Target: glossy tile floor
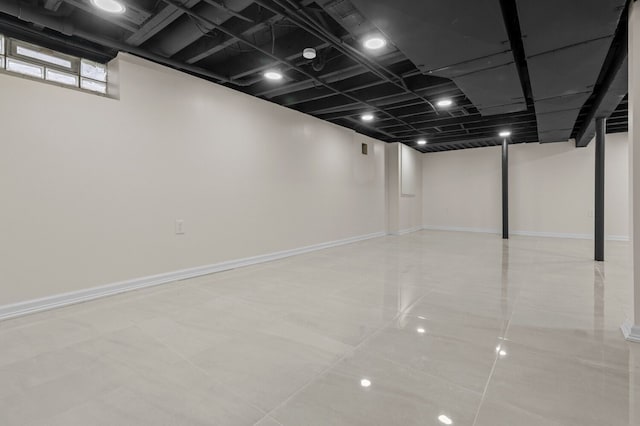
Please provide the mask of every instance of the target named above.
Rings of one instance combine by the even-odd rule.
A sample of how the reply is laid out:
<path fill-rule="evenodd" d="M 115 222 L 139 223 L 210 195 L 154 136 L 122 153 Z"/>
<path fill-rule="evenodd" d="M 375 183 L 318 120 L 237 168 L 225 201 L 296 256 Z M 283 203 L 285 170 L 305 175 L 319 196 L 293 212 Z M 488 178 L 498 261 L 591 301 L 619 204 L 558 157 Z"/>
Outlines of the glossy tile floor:
<path fill-rule="evenodd" d="M 413 425 L 540 426 L 574 425 L 585 426 L 640 425 L 640 345 L 627 344 L 618 329 L 632 303 L 627 243 L 608 243 L 606 264 L 593 263 L 591 241 L 515 237 L 507 243 L 492 235 L 421 231 L 401 237 L 386 237 L 82 304 L 0 323 L 0 425 L 15 425 Z"/>

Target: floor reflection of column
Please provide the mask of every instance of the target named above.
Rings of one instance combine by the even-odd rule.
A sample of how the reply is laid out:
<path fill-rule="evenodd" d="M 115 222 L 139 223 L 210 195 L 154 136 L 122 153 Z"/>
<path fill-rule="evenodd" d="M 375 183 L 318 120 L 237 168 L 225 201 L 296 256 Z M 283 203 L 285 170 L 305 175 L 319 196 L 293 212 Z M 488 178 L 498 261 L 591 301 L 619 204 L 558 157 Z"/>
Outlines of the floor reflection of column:
<path fill-rule="evenodd" d="M 604 338 L 605 294 L 605 265 L 602 263 L 594 263 L 594 290 L 593 288 L 594 296 L 594 336 L 598 338 L 601 342 Z"/>
<path fill-rule="evenodd" d="M 507 318 L 508 314 L 509 304 L 508 298 L 509 294 L 509 240 L 503 240 L 502 249 L 502 259 L 501 282 L 501 309 L 503 318 Z"/>
<path fill-rule="evenodd" d="M 636 343 L 628 343 L 629 351 L 629 426 L 640 425 L 640 346 Z"/>

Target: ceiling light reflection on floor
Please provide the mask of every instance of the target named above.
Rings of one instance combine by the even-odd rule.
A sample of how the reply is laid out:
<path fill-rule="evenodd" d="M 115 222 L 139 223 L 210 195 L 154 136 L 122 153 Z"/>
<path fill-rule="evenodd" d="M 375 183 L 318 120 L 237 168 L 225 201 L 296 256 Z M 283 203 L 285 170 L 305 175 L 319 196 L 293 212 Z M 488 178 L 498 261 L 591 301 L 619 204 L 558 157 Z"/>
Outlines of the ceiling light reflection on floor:
<path fill-rule="evenodd" d="M 452 419 L 450 418 L 446 415 L 443 414 L 439 416 L 438 419 L 440 422 L 441 423 L 447 425 L 452 425 L 453 423 Z"/>

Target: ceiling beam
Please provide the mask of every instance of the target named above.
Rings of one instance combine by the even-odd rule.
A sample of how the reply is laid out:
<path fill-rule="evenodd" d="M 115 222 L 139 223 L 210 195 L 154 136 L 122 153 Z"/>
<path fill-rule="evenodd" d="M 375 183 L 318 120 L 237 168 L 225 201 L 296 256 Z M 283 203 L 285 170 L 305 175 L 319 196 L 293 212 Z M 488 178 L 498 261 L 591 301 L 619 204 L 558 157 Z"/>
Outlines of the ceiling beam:
<path fill-rule="evenodd" d="M 606 59 L 594 89 L 592 97 L 586 103 L 591 105 L 587 113 L 586 118 L 577 132 L 575 147 L 586 147 L 596 134 L 595 124 L 596 118 L 607 118 L 613 113 L 628 91 L 628 19 L 629 1 L 627 1 Z"/>
<path fill-rule="evenodd" d="M 182 11 L 171 5 L 167 5 L 147 21 L 136 31 L 126 39 L 126 43 L 133 46 L 139 46 L 172 23 L 182 15 Z M 200 2 L 200 0 L 187 0 L 184 4 L 186 7 L 191 8 Z"/>
<path fill-rule="evenodd" d="M 179 56 L 184 57 L 185 62 L 192 64 L 199 62 L 238 43 L 238 40 L 232 37 L 227 37 L 223 40 L 218 40 L 207 37 L 203 37 L 198 45 L 188 47 L 185 52 L 181 52 Z M 277 15 L 273 15 L 264 21 L 244 29 L 240 30 L 243 37 L 249 37 L 266 29 L 275 24 L 283 18 Z"/>

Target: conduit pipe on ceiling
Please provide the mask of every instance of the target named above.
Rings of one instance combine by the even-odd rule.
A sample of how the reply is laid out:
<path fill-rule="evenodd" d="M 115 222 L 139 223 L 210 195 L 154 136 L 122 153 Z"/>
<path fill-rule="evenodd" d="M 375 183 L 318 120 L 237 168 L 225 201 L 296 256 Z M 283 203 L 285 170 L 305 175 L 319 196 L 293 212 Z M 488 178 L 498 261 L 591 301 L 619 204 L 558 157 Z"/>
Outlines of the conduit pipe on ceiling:
<path fill-rule="evenodd" d="M 214 79 L 220 82 L 232 84 L 239 86 L 248 86 L 253 84 L 258 81 L 257 79 L 245 81 L 232 80 L 228 78 L 199 67 L 185 64 L 119 41 L 104 37 L 95 35 L 77 28 L 68 19 L 60 19 L 54 16 L 46 15 L 31 7 L 22 5 L 16 2 L 9 2 L 0 0 L 0 12 L 13 16 L 23 21 L 45 27 L 71 37 L 78 37 L 97 44 L 103 46 L 119 51 L 130 53 L 152 61 L 178 69 Z"/>
<path fill-rule="evenodd" d="M 399 122 L 413 130 L 418 134 L 422 135 L 424 132 L 418 130 L 413 125 L 381 108 L 366 101 L 351 95 L 339 89 L 306 71 L 299 66 L 284 58 L 282 58 L 250 41 L 238 34 L 202 16 L 196 12 L 183 6 L 179 3 L 173 0 L 160 0 L 180 10 L 184 13 L 221 32 L 243 43 L 279 63 L 285 65 L 337 94 L 341 95 L 367 107 L 375 110 Z"/>
<path fill-rule="evenodd" d="M 288 5 L 276 0 L 273 1 L 286 12 L 283 12 L 272 7 L 260 0 L 254 0 L 255 3 L 273 12 L 284 16 L 289 20 L 321 40 L 331 44 L 342 53 L 366 68 L 380 78 L 387 82 L 396 86 L 406 93 L 414 95 L 428 105 L 436 114 L 440 114 L 433 104 L 427 99 L 421 95 L 407 87 L 403 78 L 390 71 L 384 67 L 372 61 L 361 52 L 346 43 L 325 29 L 303 10 L 299 8 L 299 12 L 291 9 Z"/>

